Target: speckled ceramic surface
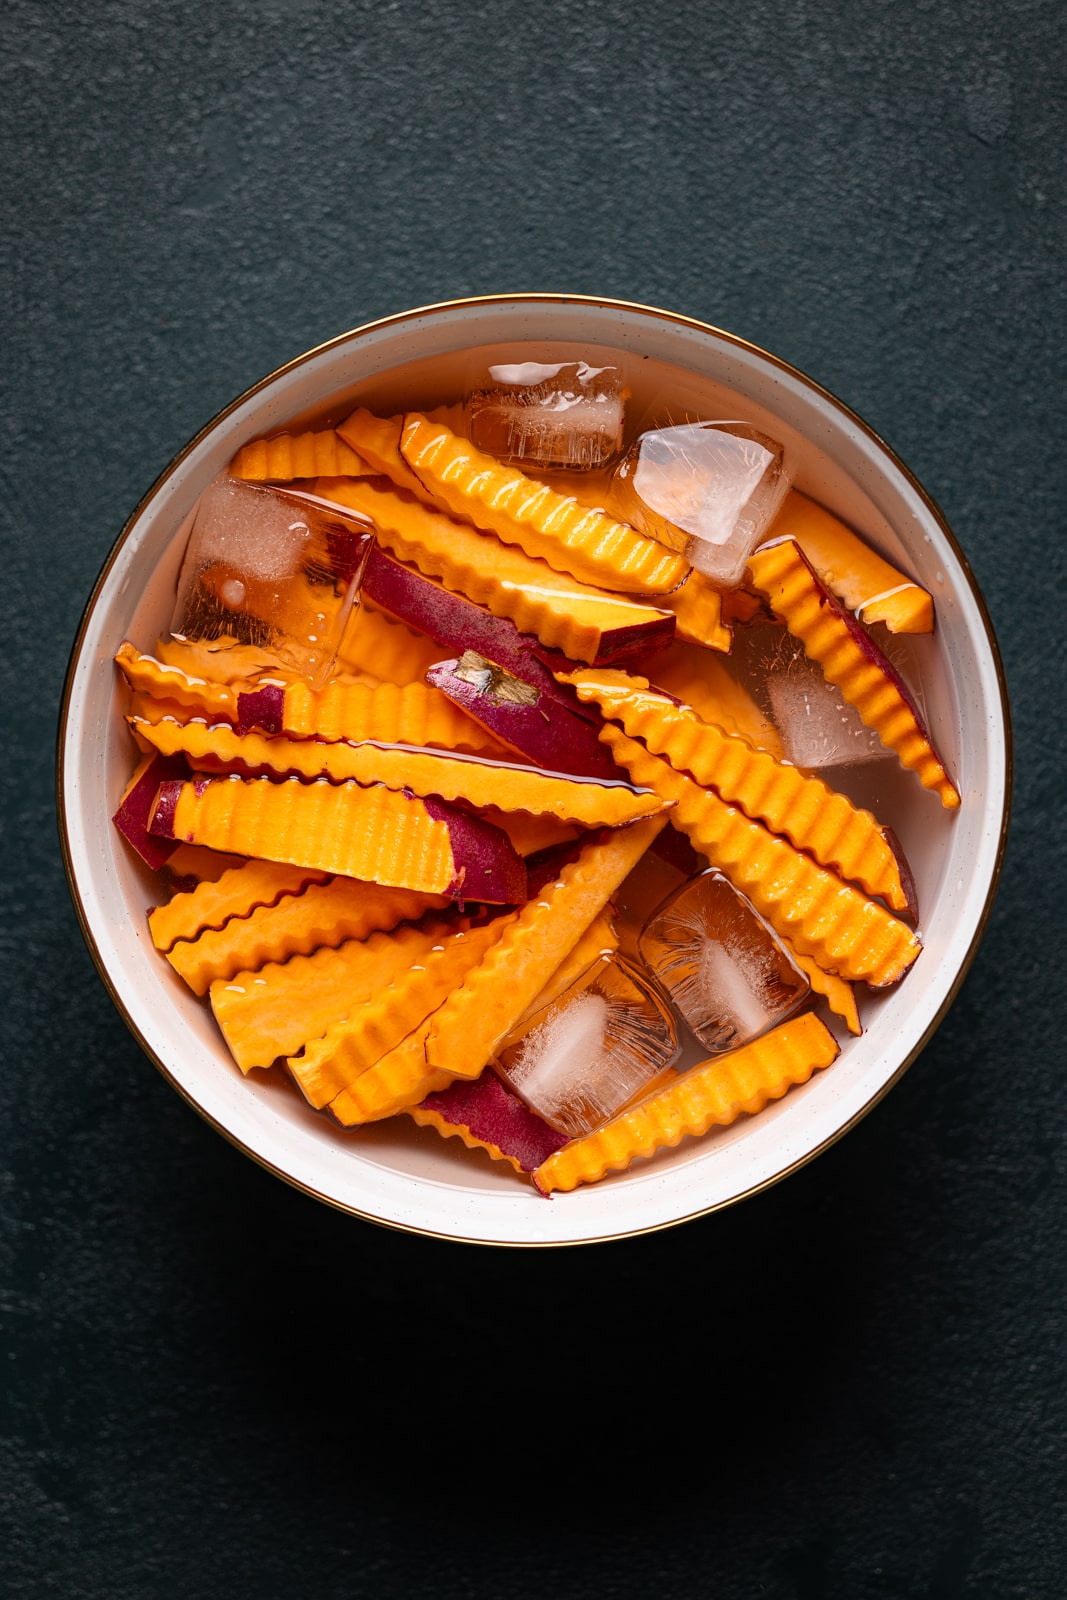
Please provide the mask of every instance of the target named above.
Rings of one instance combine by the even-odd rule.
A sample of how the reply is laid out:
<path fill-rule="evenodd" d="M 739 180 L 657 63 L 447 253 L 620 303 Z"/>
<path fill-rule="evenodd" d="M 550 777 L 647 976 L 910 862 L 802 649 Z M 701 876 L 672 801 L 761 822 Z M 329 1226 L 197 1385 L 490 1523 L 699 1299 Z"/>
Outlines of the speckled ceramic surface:
<path fill-rule="evenodd" d="M 72 661 L 61 738 L 61 811 L 68 868 L 83 926 L 99 967 L 132 1029 L 177 1089 L 231 1140 L 280 1175 L 331 1204 L 389 1225 L 462 1240 L 523 1245 L 564 1244 L 650 1231 L 725 1205 L 777 1180 L 832 1141 L 874 1104 L 919 1050 L 948 1005 L 981 935 L 999 871 L 1009 789 L 1007 712 L 998 660 L 983 605 L 939 513 L 899 462 L 857 418 L 800 373 L 729 335 L 663 312 L 611 302 L 531 296 L 456 303 L 415 312 L 358 330 L 306 355 L 251 390 L 205 430 L 165 473 L 123 532 L 90 602 Z M 337 414 L 364 397 L 404 396 L 404 374 L 382 377 L 409 362 L 440 359 L 468 346 L 532 340 L 621 349 L 642 364 L 651 390 L 661 383 L 722 386 L 752 419 L 786 441 L 799 485 L 863 530 L 933 592 L 938 632 L 912 642 L 932 734 L 964 796 L 959 813 L 952 817 L 913 779 L 882 762 L 883 810 L 903 840 L 918 883 L 924 952 L 902 986 L 864 1003 L 865 1033 L 845 1042 L 835 1065 L 761 1114 L 592 1187 L 545 1202 L 513 1173 L 401 1119 L 347 1135 L 304 1105 L 294 1090 L 271 1073 L 242 1078 L 222 1045 L 211 1017 L 152 948 L 145 921 L 154 886 L 108 823 L 130 769 L 130 753 L 111 656 L 124 637 L 150 641 L 169 618 L 185 520 L 201 490 L 243 442 L 338 400 Z"/>

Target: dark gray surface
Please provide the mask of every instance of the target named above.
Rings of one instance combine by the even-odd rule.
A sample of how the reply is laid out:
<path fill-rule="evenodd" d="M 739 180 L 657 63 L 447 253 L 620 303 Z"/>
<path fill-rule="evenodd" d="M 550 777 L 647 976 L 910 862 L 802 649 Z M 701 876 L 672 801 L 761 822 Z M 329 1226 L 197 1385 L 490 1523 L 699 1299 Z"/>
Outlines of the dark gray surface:
<path fill-rule="evenodd" d="M 10 1026 L 2 1082 L 3 1245 L 0 1587 L 11 1597 L 706 1595 L 722 1600 L 1058 1600 L 1065 1586 L 1063 1435 L 1063 622 L 1064 48 L 1057 3 L 970 3 L 530 4 L 39 4 L 7 0 L 0 103 L 5 394 L 0 422 L 6 593 L 3 931 Z M 516 1256 L 396 1236 L 333 1214 L 271 1180 L 200 1123 L 151 1069 L 115 1014 L 82 944 L 62 876 L 53 818 L 52 742 L 67 651 L 94 576 L 130 509 L 178 447 L 239 390 L 309 345 L 374 316 L 463 293 L 530 288 L 620 295 L 706 318 L 779 352 L 842 396 L 895 446 L 946 510 L 985 588 L 1006 658 L 1018 733 L 1017 809 L 1005 880 L 988 936 L 956 1007 L 918 1063 L 871 1118 L 813 1165 L 758 1200 L 666 1235 L 592 1250 Z"/>

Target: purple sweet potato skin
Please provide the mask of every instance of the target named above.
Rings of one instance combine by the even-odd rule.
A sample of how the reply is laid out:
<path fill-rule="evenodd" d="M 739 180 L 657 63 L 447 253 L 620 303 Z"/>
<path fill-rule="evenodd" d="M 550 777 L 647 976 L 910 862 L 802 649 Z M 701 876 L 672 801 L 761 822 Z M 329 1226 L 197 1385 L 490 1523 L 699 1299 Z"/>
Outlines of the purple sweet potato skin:
<path fill-rule="evenodd" d="M 158 798 L 149 820 L 148 831 L 154 837 L 161 840 L 171 841 L 171 850 L 178 842 L 175 836 L 174 827 L 176 809 L 183 786 L 182 779 L 174 779 L 158 784 Z"/>
<path fill-rule="evenodd" d="M 238 727 L 240 734 L 245 735 L 257 727 L 270 735 L 280 735 L 284 728 L 284 708 L 285 690 L 282 684 L 267 684 L 254 691 L 238 693 Z"/>
<path fill-rule="evenodd" d="M 551 1128 L 498 1079 L 491 1069 L 487 1069 L 471 1082 L 457 1081 L 441 1092 L 432 1094 L 422 1103 L 425 1109 L 433 1111 L 455 1126 L 464 1127 L 476 1138 L 498 1147 L 504 1155 L 512 1157 L 525 1172 L 532 1172 L 568 1141 L 568 1137 Z"/>
<path fill-rule="evenodd" d="M 541 695 L 535 706 L 497 700 L 477 685 L 457 676 L 458 659 L 437 663 L 426 675 L 426 681 L 443 692 L 487 730 L 545 770 L 617 782 L 622 776 L 606 747 L 598 739 L 595 725 L 575 715 L 568 705 L 550 692 Z"/>
<path fill-rule="evenodd" d="M 431 797 L 417 800 L 433 820 L 444 822 L 449 830 L 455 876 L 445 892 L 458 900 L 510 905 L 523 904 L 527 897 L 526 867 L 505 833 L 473 814 L 442 800 Z"/>
<path fill-rule="evenodd" d="M 112 819 L 119 831 L 140 857 L 154 870 L 161 868 L 177 847 L 178 841 L 173 838 L 173 829 L 159 836 L 151 825 L 154 820 L 152 810 L 157 792 L 163 787 L 181 787 L 181 778 L 187 771 L 183 758 L 157 755 L 121 803 Z"/>

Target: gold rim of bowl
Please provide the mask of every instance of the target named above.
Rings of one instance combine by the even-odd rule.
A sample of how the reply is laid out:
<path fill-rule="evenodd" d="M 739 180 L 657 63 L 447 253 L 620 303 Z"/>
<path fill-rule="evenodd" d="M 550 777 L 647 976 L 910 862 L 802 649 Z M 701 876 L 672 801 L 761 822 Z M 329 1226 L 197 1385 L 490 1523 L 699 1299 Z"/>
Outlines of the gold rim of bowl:
<path fill-rule="evenodd" d="M 232 1145 L 264 1169 L 301 1192 L 341 1212 L 395 1231 L 456 1242 L 502 1248 L 543 1249 L 612 1242 L 667 1230 L 737 1204 L 769 1189 L 829 1149 L 873 1110 L 918 1057 L 949 1012 L 983 939 L 1001 878 L 1011 814 L 1014 762 L 1012 721 L 1004 667 L 986 602 L 966 555 L 938 505 L 899 456 L 853 409 L 801 370 L 751 341 L 695 318 L 640 303 L 606 297 L 535 292 L 474 296 L 430 304 L 374 320 L 335 336 L 276 368 L 219 411 L 175 456 L 136 506 L 105 560 L 84 609 L 69 660 L 60 709 L 56 758 L 56 783 L 59 832 L 64 869 L 82 933 L 99 974 L 125 1024 L 168 1083 L 212 1127 Z M 64 797 L 64 745 L 73 679 L 84 636 L 104 584 L 130 532 L 154 497 L 199 443 L 239 407 L 278 378 L 331 349 L 371 332 L 449 310 L 518 303 L 587 305 L 635 312 L 706 333 L 762 358 L 822 397 L 874 442 L 918 494 L 952 548 L 978 608 L 996 672 L 1005 732 L 1005 779 L 997 853 L 987 895 L 972 940 L 944 1000 L 917 1045 L 856 1114 L 811 1151 L 740 1193 L 668 1220 L 615 1233 L 564 1240 L 494 1240 L 396 1223 L 342 1202 L 301 1181 L 241 1141 L 205 1109 L 177 1080 L 137 1027 L 102 960 L 90 927 L 75 875 L 66 824 Z"/>

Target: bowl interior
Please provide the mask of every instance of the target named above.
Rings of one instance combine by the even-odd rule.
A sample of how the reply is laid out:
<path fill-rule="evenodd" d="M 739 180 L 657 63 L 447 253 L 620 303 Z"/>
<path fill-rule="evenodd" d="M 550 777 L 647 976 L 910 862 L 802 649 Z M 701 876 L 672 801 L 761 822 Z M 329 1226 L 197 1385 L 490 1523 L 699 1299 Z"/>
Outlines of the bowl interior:
<path fill-rule="evenodd" d="M 521 297 L 432 308 L 359 330 L 295 362 L 235 402 L 165 473 L 117 543 L 89 607 L 72 663 L 61 736 L 61 816 L 72 886 L 93 954 L 131 1028 L 179 1090 L 232 1140 L 292 1182 L 335 1205 L 389 1224 L 460 1239 L 521 1244 L 576 1242 L 652 1230 L 726 1204 L 773 1181 L 829 1142 L 880 1097 L 936 1025 L 976 945 L 996 882 L 1006 810 L 1008 732 L 995 646 L 978 594 L 937 511 L 899 463 L 857 419 L 802 375 L 726 334 L 662 313 L 604 302 Z M 898 831 L 917 880 L 924 953 L 898 989 L 862 1000 L 865 1033 L 845 1042 L 834 1066 L 762 1113 L 586 1189 L 545 1202 L 507 1168 L 400 1118 L 352 1134 L 338 1130 L 275 1072 L 242 1076 L 230 1059 L 209 1013 L 152 947 L 144 917 L 159 888 L 108 823 L 131 768 L 131 746 L 122 724 L 123 698 L 111 658 L 126 636 L 147 649 L 169 621 L 184 536 L 196 497 L 244 441 L 283 426 L 338 419 L 359 402 L 381 412 L 457 399 L 473 347 L 488 361 L 523 342 L 528 360 L 595 348 L 625 366 L 633 419 L 665 395 L 673 411 L 745 417 L 785 443 L 797 485 L 834 510 L 933 592 L 939 622 L 934 636 L 891 641 L 893 658 L 919 689 L 932 736 L 964 796 L 954 817 L 893 761 L 877 762 L 840 785 Z"/>

